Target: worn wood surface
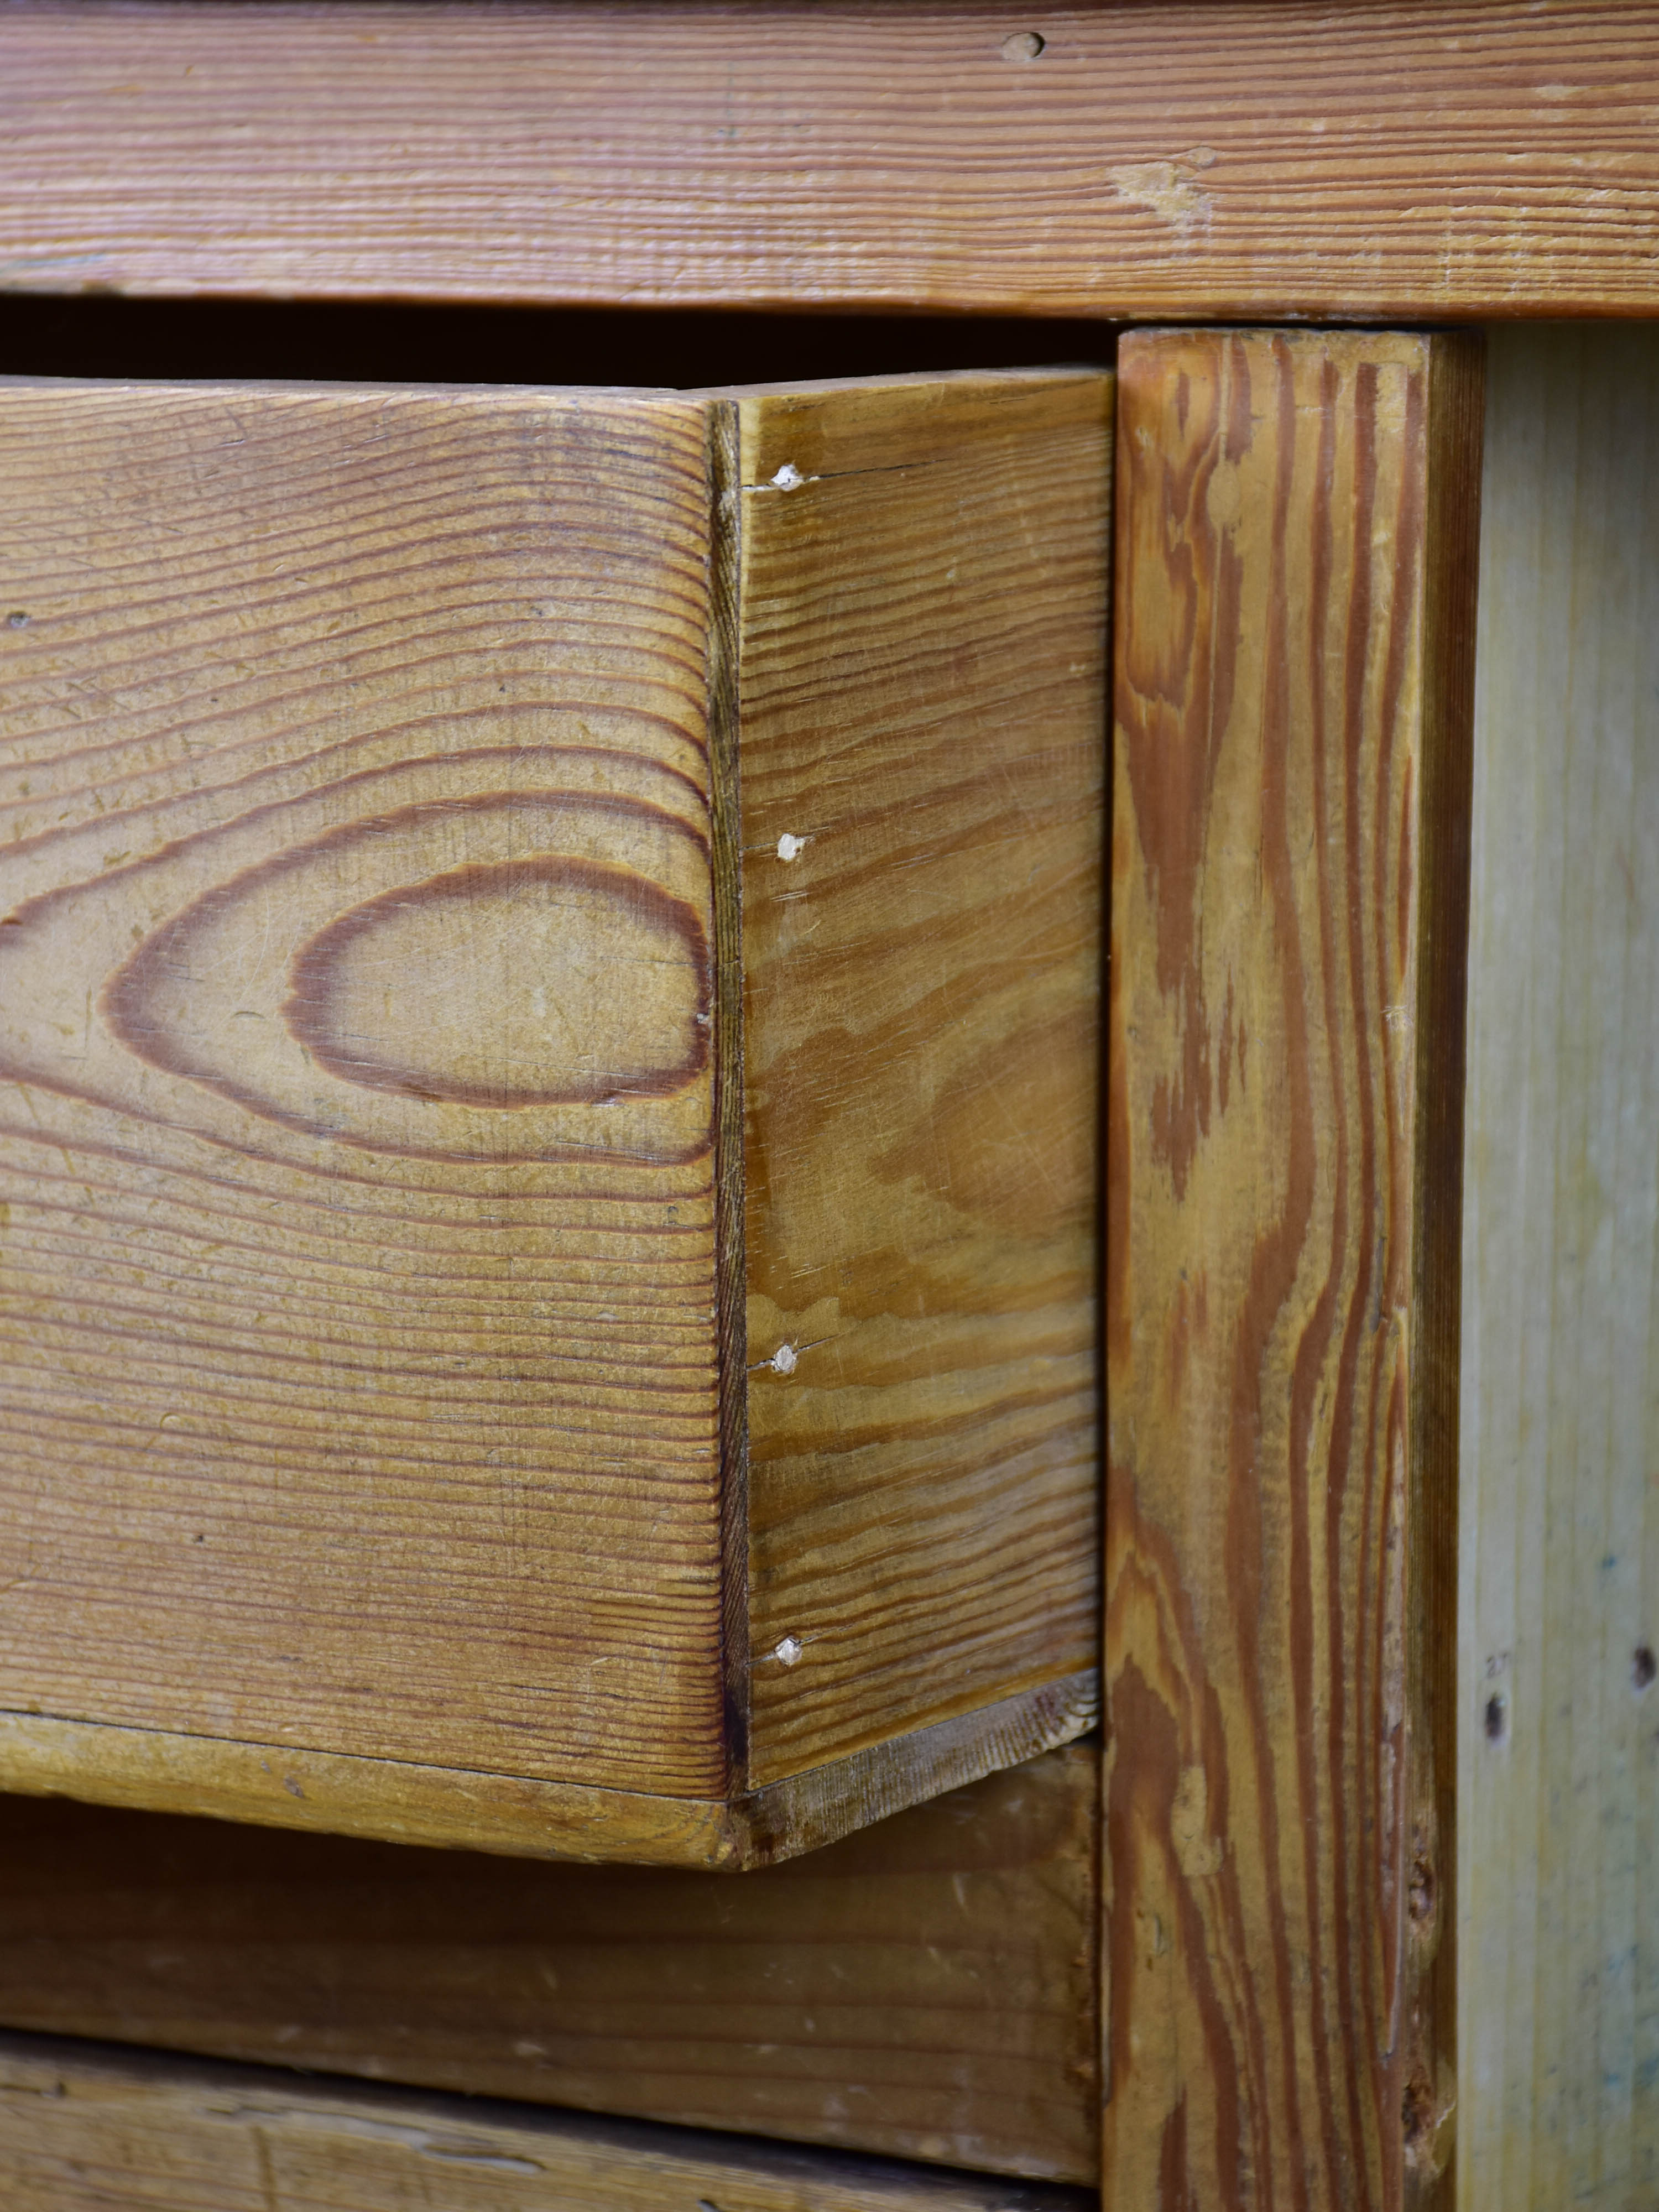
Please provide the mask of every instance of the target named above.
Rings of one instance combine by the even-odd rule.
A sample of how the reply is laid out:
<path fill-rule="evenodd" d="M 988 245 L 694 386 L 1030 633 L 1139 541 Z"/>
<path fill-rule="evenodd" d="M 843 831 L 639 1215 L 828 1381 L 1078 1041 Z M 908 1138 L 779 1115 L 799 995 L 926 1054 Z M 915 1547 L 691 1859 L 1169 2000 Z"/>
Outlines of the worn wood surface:
<path fill-rule="evenodd" d="M 971 1711 L 997 1692 L 1092 1676 L 1098 1660 L 1097 1094 L 1111 379 L 988 376 L 758 393 L 741 400 L 744 1051 L 752 1783 L 760 1785 L 842 1756 L 893 1729 Z"/>
<path fill-rule="evenodd" d="M 488 1770 L 469 1770 L 19 1712 L 0 1712 L 0 1778 L 9 1791 L 46 1796 L 63 1793 L 93 1802 L 517 1856 L 738 1870 L 768 1864 L 1079 1736 L 1098 1717 L 1098 1674 L 1092 1669 L 905 1734 L 761 1789 L 720 1799 L 684 1798 Z"/>
<path fill-rule="evenodd" d="M 714 395 L 15 383 L 1 386 L 4 858 L 0 864 L 0 1775 L 11 1788 L 513 1851 L 732 1865 L 780 1856 L 1077 1735 L 1097 1717 L 1092 1122 L 1108 380 L 1083 370 L 820 389 L 803 402 L 822 434 L 885 471 L 756 490 L 753 615 L 738 611 L 737 402 Z M 757 793 L 803 828 L 799 854 L 745 854 L 738 773 L 740 663 Z M 757 1206 L 764 1354 L 744 1352 L 744 1156 Z M 752 1584 L 764 1748 L 749 1756 Z M 756 961 L 745 958 L 739 872 L 752 876 Z M 763 1478 L 746 1484 L 751 1389 Z"/>
<path fill-rule="evenodd" d="M 1404 0 L 1334 8 L 1313 0 L 1063 5 L 1030 15 L 981 0 L 905 8 L 866 4 L 370 6 L 11 3 L 0 15 L 0 280 L 16 289 L 674 304 L 891 306 L 1111 317 L 1652 313 L 1659 305 L 1652 237 L 1659 210 L 1659 27 L 1650 9 L 1615 0 Z"/>
<path fill-rule="evenodd" d="M 0 2187 L 16 2212 L 1084 2212 L 1081 2191 L 866 2159 L 732 2142 L 698 2133 L 538 2112 L 524 2107 L 283 2076 L 262 2069 L 168 2059 L 65 2039 L 0 2037 Z"/>
<path fill-rule="evenodd" d="M 1651 1878 L 1659 1848 L 1659 345 L 1654 334 L 1560 331 L 1494 336 L 1483 526 L 1472 902 L 1465 1231 L 1460 1787 L 1460 2204 L 1464 2212 L 1540 2212 L 1567 2204 L 1624 2212 L 1659 2201 L 1659 1920 Z"/>
<path fill-rule="evenodd" d="M 489 392 L 9 384 L 2 392 L 5 860 L 0 866 L 0 1185 L 5 1212 L 0 1431 L 0 1706 L 60 1718 L 708 1800 L 725 1794 L 710 1051 L 708 407 L 696 401 Z"/>
<path fill-rule="evenodd" d="M 1472 342 L 1389 334 L 1139 333 L 1121 348 L 1108 1253 L 1107 1942 L 1109 1979 L 1103 2182 L 1112 2208 L 1391 2207 L 1433 2196 L 1448 2154 L 1451 1739 L 1445 1730 L 1454 1534 L 1456 1236 L 1467 770 L 1480 357 Z"/>
<path fill-rule="evenodd" d="M 1094 1978 L 1098 1753 L 1092 1742 L 1048 1754 L 783 1866 L 731 1881 L 688 1871 L 530 1864 L 19 1798 L 0 1799 L 0 2023 L 817 2142 L 1005 2172 L 1087 2182 L 1097 2172 Z"/>

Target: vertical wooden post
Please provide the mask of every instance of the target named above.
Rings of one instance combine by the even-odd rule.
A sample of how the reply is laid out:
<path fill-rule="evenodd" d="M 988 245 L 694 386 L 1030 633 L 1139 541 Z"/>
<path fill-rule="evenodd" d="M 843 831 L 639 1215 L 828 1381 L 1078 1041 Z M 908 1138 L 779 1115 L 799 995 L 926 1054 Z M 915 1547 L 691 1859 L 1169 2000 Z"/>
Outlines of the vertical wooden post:
<path fill-rule="evenodd" d="M 1509 330 L 1493 334 L 1482 553 L 1474 781 L 1464 1277 L 1459 1917 L 1462 1944 L 1460 2202 L 1464 2212 L 1635 2212 L 1659 2197 L 1659 331 L 1649 327 Z"/>
<path fill-rule="evenodd" d="M 1103 2170 L 1110 2212 L 1381 2212 L 1440 2197 L 1450 2143 L 1450 1856 L 1457 1278 L 1468 762 L 1481 379 L 1479 343 L 1455 336 L 1214 331 L 1139 332 L 1121 349 L 1108 1216 L 1108 2086 Z"/>

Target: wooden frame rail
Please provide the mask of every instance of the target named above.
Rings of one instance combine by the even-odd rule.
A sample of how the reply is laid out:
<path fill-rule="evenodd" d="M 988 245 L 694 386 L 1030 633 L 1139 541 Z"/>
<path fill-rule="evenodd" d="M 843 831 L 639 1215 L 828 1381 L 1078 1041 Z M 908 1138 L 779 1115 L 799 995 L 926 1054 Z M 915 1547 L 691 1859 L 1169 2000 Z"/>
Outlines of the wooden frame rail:
<path fill-rule="evenodd" d="M 786 0 L 601 5 L 585 0 L 456 8 L 283 0 L 212 9 L 182 0 L 16 0 L 0 10 L 0 284 L 21 290 L 965 311 L 1114 318 L 1382 319 L 1651 313 L 1659 308 L 1659 15 L 1613 0 L 1403 0 L 1334 9 L 1311 0 L 1161 0 L 1027 9 L 985 0 L 917 7 Z"/>

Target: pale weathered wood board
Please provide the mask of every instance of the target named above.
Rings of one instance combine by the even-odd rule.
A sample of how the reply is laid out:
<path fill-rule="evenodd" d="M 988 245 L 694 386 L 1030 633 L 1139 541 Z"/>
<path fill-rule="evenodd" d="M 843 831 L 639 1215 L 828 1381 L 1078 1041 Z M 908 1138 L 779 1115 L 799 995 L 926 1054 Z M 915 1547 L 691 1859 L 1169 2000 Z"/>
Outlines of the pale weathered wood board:
<path fill-rule="evenodd" d="M 1455 1285 L 1465 804 L 1480 361 L 1474 343 L 1387 334 L 1138 333 L 1121 347 L 1108 1205 L 1107 2032 L 1104 2185 L 1112 2210 L 1396 2205 L 1433 2191 L 1444 2153 L 1447 1967 L 1428 1981 L 1448 1880 L 1450 1740 L 1437 1748 L 1450 1666 Z"/>
<path fill-rule="evenodd" d="M 51 2038 L 0 2037 L 0 2185 L 9 2212 L 1085 2212 L 1081 2191 L 928 2169 L 886 2160 L 735 2143 L 695 2132 L 537 2112 L 526 2107 L 297 2078 L 260 2069 L 172 2059 Z"/>
<path fill-rule="evenodd" d="M 1015 374 L 760 393 L 740 398 L 743 890 L 752 1784 L 843 1756 L 884 1732 L 971 1711 L 992 1693 L 1093 1674 L 1098 1657 L 1097 1101 L 1111 379 L 1086 372 L 1042 380 Z"/>
<path fill-rule="evenodd" d="M 0 1798 L 0 2023 L 805 2140 L 981 2169 L 1086 2182 L 1098 2171 L 1094 1990 L 1098 1750 L 1091 1742 L 1051 1753 L 789 1863 L 732 1880 L 696 1872 L 515 1863 L 33 1800 Z"/>
<path fill-rule="evenodd" d="M 1659 27 L 1650 8 L 1613 0 L 1406 0 L 1333 7 L 1316 0 L 1174 0 L 1012 11 L 994 0 L 918 7 L 848 4 L 410 5 L 15 4 L 0 11 L 0 280 L 19 289 L 767 306 L 834 304 L 1145 317 L 1654 313 L 1659 299 L 1652 240 L 1659 207 Z"/>
<path fill-rule="evenodd" d="M 1493 334 L 1482 550 L 1471 933 L 1463 1324 L 1462 1628 L 1459 1691 L 1460 2191 L 1462 2212 L 1639 2212 L 1659 2198 L 1659 1691 L 1651 1676 L 1659 1639 L 1659 334 L 1556 331 Z"/>

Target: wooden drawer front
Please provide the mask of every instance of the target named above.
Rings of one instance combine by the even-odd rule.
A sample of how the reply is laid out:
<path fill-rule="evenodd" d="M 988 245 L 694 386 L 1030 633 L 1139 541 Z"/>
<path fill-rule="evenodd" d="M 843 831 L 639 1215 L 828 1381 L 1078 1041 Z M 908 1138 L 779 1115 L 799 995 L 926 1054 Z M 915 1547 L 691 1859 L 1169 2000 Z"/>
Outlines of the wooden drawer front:
<path fill-rule="evenodd" d="M 0 731 L 5 744 L 0 900 L 0 1781 L 124 1802 L 524 1851 L 733 1863 L 787 1852 L 1081 1731 L 1093 1717 L 1097 1534 L 1091 1241 L 1109 380 L 1062 372 L 740 395 L 13 383 L 0 391 Z"/>

